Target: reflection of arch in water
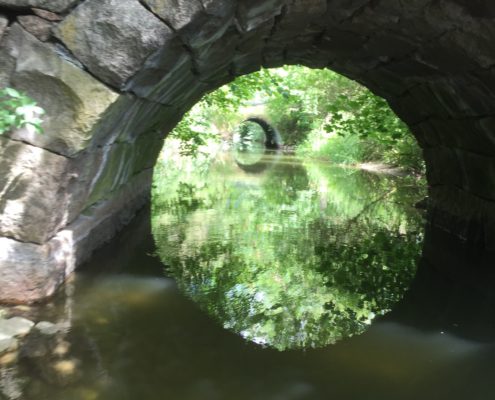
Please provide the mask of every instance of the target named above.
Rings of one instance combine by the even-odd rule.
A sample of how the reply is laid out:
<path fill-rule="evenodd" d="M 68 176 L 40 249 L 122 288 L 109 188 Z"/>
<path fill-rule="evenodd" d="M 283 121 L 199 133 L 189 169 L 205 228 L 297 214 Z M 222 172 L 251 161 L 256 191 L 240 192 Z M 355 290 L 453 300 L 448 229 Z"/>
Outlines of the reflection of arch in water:
<path fill-rule="evenodd" d="M 243 170 L 250 173 L 261 173 L 270 167 L 276 164 L 279 158 L 282 144 L 281 136 L 277 129 L 270 124 L 265 119 L 258 117 L 250 117 L 243 121 L 239 126 L 248 123 L 253 123 L 258 125 L 262 130 L 264 134 L 263 145 L 263 149 L 255 148 L 251 149 L 252 153 L 250 158 L 240 156 L 250 152 L 244 148 L 241 152 L 234 142 L 233 150 L 234 158 L 237 165 Z"/>

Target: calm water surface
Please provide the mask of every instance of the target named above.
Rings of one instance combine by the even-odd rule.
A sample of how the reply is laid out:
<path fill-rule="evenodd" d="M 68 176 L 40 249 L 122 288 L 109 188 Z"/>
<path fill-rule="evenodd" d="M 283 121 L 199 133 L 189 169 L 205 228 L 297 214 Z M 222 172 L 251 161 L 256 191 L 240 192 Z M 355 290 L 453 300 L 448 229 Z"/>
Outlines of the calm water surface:
<path fill-rule="evenodd" d="M 247 400 L 351 399 L 355 400 L 418 399 L 492 399 L 495 395 L 495 381 L 493 303 L 490 291 L 466 286 L 464 281 L 447 280 L 424 262 L 418 264 L 423 238 L 423 216 L 411 205 L 424 195 L 413 179 L 381 176 L 319 163 L 304 163 L 292 157 L 271 156 L 256 173 L 243 171 L 226 155 L 215 162 L 192 165 L 180 160 L 173 163 L 181 169 L 181 180 L 169 163 L 157 167 L 151 218 L 146 211 L 118 238 L 99 252 L 54 301 L 41 309 L 24 310 L 29 316 L 65 324 L 66 328 L 55 336 L 31 343 L 19 363 L 0 368 L 0 399 L 34 400 L 206 400 L 210 399 Z"/>

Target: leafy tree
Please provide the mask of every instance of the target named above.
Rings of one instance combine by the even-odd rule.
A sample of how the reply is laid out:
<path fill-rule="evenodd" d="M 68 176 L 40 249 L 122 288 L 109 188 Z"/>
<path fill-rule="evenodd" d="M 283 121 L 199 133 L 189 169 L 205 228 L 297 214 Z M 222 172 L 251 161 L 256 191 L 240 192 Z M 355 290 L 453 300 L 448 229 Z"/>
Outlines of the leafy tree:
<path fill-rule="evenodd" d="M 205 166 L 192 158 L 188 163 L 182 158 L 159 165 L 155 178 L 152 225 L 159 255 L 184 292 L 226 327 L 253 341 L 280 349 L 322 346 L 363 331 L 375 316 L 385 314 L 402 296 L 414 274 L 421 247 L 421 220 L 417 210 L 409 206 L 411 198 L 423 196 L 406 181 L 363 174 L 358 171 L 319 163 L 298 164 L 286 159 L 260 175 L 245 176 L 233 163 L 223 159 Z M 183 174 L 177 176 L 172 165 L 178 165 Z"/>
<path fill-rule="evenodd" d="M 354 163 L 373 161 L 383 162 L 417 171 L 423 171 L 421 151 L 405 124 L 392 112 L 385 100 L 375 95 L 358 83 L 327 69 L 318 70 L 297 66 L 288 66 L 272 70 L 264 70 L 241 77 L 204 97 L 191 111 L 172 134 L 184 142 L 184 152 L 194 155 L 207 139 L 214 137 L 215 130 L 224 139 L 230 139 L 235 127 L 243 120 L 242 108 L 253 103 L 261 105 L 264 115 L 281 134 L 285 144 L 296 147 L 304 155 L 325 157 L 335 162 Z"/>
<path fill-rule="evenodd" d="M 257 93 L 262 93 L 269 96 L 275 93 L 280 84 L 280 78 L 267 70 L 263 69 L 257 72 L 239 77 L 234 81 L 204 96 L 185 116 L 171 134 L 170 138 L 176 138 L 182 141 L 182 152 L 186 155 L 196 155 L 200 147 L 205 144 L 207 140 L 215 136 L 213 131 L 215 126 L 219 134 L 229 138 L 238 123 L 243 119 L 239 117 L 239 109 L 251 100 L 255 98 Z"/>
<path fill-rule="evenodd" d="M 38 132 L 42 131 L 41 125 L 42 121 L 39 117 L 44 114 L 44 110 L 35 104 L 37 103 L 24 94 L 12 88 L 6 88 L 1 90 L 0 91 L 0 135 L 3 134 L 13 128 L 19 128 L 25 126 L 31 126 Z"/>

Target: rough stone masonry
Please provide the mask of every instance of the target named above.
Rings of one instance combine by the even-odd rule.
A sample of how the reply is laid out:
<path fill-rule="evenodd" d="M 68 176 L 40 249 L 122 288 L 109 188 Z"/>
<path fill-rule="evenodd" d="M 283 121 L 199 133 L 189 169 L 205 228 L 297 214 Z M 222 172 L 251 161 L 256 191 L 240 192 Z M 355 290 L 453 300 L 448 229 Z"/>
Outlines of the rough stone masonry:
<path fill-rule="evenodd" d="M 242 75 L 266 67 L 295 64 L 332 69 L 358 81 L 385 98 L 410 128 L 424 150 L 431 201 L 430 223 L 488 249 L 495 249 L 495 4 L 489 0 L 84 0 L 0 0 L 0 88 L 11 86 L 26 92 L 47 111 L 42 136 L 23 129 L 14 130 L 0 138 L 0 302 L 34 302 L 51 295 L 93 250 L 113 236 L 144 203 L 149 195 L 152 169 L 165 136 L 202 95 Z"/>

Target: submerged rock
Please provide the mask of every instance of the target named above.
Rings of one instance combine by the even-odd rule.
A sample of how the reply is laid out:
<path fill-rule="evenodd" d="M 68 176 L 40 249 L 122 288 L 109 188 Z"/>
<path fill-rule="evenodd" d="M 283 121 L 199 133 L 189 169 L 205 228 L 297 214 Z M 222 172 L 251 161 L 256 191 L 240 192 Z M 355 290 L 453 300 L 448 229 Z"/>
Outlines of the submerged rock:
<path fill-rule="evenodd" d="M 20 358 L 22 363 L 27 366 L 42 380 L 52 385 L 63 386 L 69 385 L 80 379 L 81 375 L 80 361 L 71 355 L 71 344 L 65 339 L 66 335 L 66 328 L 64 324 L 55 324 L 44 321 L 39 323 L 35 327 L 22 343 L 20 353 Z"/>
<path fill-rule="evenodd" d="M 26 336 L 31 330 L 35 324 L 31 321 L 24 318 L 18 317 L 13 318 L 0 320 L 0 340 L 9 339 L 13 338 Z"/>
<path fill-rule="evenodd" d="M 42 334 L 43 335 L 52 336 L 50 335 L 55 335 L 58 333 L 63 332 L 67 329 L 64 325 L 60 324 L 55 324 L 50 322 L 44 321 L 39 322 L 35 325 L 34 330 Z"/>
<path fill-rule="evenodd" d="M 4 339 L 0 340 L 0 356 L 1 356 L 7 353 L 15 351 L 18 347 L 18 343 L 17 339 L 13 338 L 8 338 L 10 339 Z"/>

